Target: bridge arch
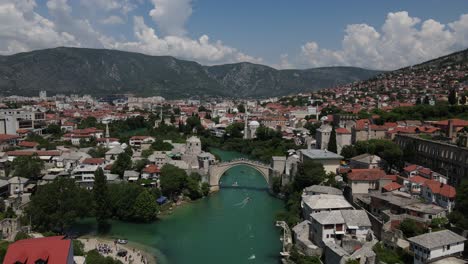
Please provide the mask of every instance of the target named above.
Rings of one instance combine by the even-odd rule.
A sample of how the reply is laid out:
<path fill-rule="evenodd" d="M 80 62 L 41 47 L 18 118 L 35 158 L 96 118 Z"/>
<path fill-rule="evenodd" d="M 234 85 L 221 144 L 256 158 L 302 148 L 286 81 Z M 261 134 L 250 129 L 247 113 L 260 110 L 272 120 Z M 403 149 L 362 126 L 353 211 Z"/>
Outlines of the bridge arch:
<path fill-rule="evenodd" d="M 270 166 L 265 164 L 253 161 L 246 159 L 231 160 L 233 161 L 219 163 L 211 166 L 209 172 L 209 183 L 211 187 L 216 189 L 219 188 L 219 182 L 224 173 L 235 166 L 244 165 L 252 168 L 259 172 L 264 178 L 269 187 L 271 183 L 270 178 Z"/>

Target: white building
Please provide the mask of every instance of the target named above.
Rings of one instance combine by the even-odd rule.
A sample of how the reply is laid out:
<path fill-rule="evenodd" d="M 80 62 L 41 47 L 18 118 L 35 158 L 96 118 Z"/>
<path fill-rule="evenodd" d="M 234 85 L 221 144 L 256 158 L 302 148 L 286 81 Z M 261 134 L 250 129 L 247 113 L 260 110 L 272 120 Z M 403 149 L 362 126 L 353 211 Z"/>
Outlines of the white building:
<path fill-rule="evenodd" d="M 432 262 L 434 260 L 441 259 L 448 256 L 459 255 L 464 251 L 464 242 L 467 240 L 463 237 L 449 230 L 443 230 L 436 232 L 428 233 L 413 237 L 408 239 L 410 242 L 410 247 L 414 254 L 414 264 L 420 264 Z"/>
<path fill-rule="evenodd" d="M 0 134 L 8 134 L 15 135 L 18 129 L 22 129 L 35 130 L 35 132 L 40 134 L 42 133 L 41 129 L 45 126 L 45 113 L 30 110 L 22 109 L 0 109 Z"/>
<path fill-rule="evenodd" d="M 371 231 L 371 223 L 365 210 L 339 210 L 335 211 L 314 213 L 310 215 L 311 222 L 310 237 L 316 245 L 323 245 L 329 242 L 339 244 L 345 236 L 362 242 L 366 241 L 366 238 Z"/>
<path fill-rule="evenodd" d="M 300 155 L 300 161 L 303 162 L 306 160 L 311 160 L 322 164 L 326 173 L 336 173 L 336 169 L 340 166 L 340 163 L 343 158 L 343 157 L 335 153 L 326 150 L 316 149 L 302 149 L 298 151 Z"/>
<path fill-rule="evenodd" d="M 303 195 L 301 205 L 303 213 L 305 219 L 310 219 L 310 216 L 312 213 L 316 213 L 324 211 L 331 211 L 347 209 L 354 209 L 350 203 L 342 195 L 322 194 L 317 195 Z"/>

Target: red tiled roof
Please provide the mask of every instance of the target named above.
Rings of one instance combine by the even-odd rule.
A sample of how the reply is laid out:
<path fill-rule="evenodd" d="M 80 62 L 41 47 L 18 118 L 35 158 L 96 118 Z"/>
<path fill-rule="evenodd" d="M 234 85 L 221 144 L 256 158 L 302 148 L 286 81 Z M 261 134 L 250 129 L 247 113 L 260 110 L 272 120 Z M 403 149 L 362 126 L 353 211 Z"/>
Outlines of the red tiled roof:
<path fill-rule="evenodd" d="M 145 173 L 151 173 L 149 174 L 155 173 L 159 173 L 160 171 L 160 170 L 157 165 L 152 164 L 147 166 L 143 169 L 144 174 Z"/>
<path fill-rule="evenodd" d="M 392 182 L 388 184 L 383 187 L 384 190 L 389 191 L 397 190 L 401 188 L 403 186 L 395 182 Z"/>
<path fill-rule="evenodd" d="M 20 137 L 16 135 L 4 134 L 0 134 L 0 142 L 7 141 L 14 139 L 16 139 L 20 138 Z"/>
<path fill-rule="evenodd" d="M 396 181 L 398 177 L 397 175 L 386 175 L 382 178 L 385 179 L 389 179 L 393 181 Z"/>
<path fill-rule="evenodd" d="M 451 198 L 455 198 L 456 194 L 456 190 L 454 187 L 447 184 L 444 184 L 434 180 L 427 180 L 424 185 L 428 187 L 430 189 L 433 194 L 439 194 L 446 197 Z"/>
<path fill-rule="evenodd" d="M 373 181 L 378 180 L 385 177 L 386 175 L 384 171 L 380 169 L 353 169 L 349 172 L 347 176 L 349 180 L 360 181 Z"/>
<path fill-rule="evenodd" d="M 87 158 L 82 161 L 82 164 L 99 165 L 103 164 L 105 160 L 102 158 Z"/>
<path fill-rule="evenodd" d="M 403 171 L 409 172 L 416 171 L 418 167 L 419 166 L 414 164 L 413 165 L 409 165 L 403 169 L 405 170 Z"/>
<path fill-rule="evenodd" d="M 33 148 L 39 145 L 39 143 L 31 141 L 22 141 L 17 145 L 21 147 Z"/>
<path fill-rule="evenodd" d="M 337 134 L 351 134 L 351 132 L 345 128 L 338 128 L 335 130 Z"/>
<path fill-rule="evenodd" d="M 30 130 L 28 129 L 18 129 L 16 130 L 17 134 L 25 134 L 30 132 Z"/>
<path fill-rule="evenodd" d="M 461 127 L 468 126 L 468 122 L 467 120 L 457 119 L 451 119 L 452 123 L 453 126 L 457 127 Z M 450 120 L 444 120 L 433 123 L 436 125 L 443 126 L 448 126 L 448 121 Z"/>
<path fill-rule="evenodd" d="M 42 260 L 52 264 L 59 263 L 67 263 L 71 245 L 71 240 L 66 239 L 62 236 L 52 236 L 54 237 L 36 238 L 21 240 L 15 242 L 9 246 L 3 262 L 7 264 L 22 263 L 35 263 L 39 260 Z"/>
<path fill-rule="evenodd" d="M 422 168 L 418 170 L 418 172 L 423 174 L 430 175 L 432 172 L 432 170 L 428 168 Z"/>
<path fill-rule="evenodd" d="M 423 177 L 418 175 L 414 176 L 410 178 L 409 179 L 410 182 L 422 184 L 429 180 L 429 179 Z"/>
<path fill-rule="evenodd" d="M 36 154 L 39 156 L 60 156 L 60 152 L 58 151 L 53 150 L 47 151 L 35 151 L 21 150 L 18 150 L 14 151 L 9 151 L 5 153 L 9 156 L 31 156 L 35 154 Z"/>

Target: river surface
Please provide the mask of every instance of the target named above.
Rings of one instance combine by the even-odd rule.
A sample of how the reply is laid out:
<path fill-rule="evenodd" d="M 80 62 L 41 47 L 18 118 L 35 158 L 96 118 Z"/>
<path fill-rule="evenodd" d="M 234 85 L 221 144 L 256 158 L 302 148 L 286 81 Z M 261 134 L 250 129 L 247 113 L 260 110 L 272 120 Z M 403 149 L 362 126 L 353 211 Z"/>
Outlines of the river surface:
<path fill-rule="evenodd" d="M 136 224 L 113 221 L 109 236 L 126 238 L 145 247 L 147 251 L 155 255 L 159 264 L 240 264 L 244 263 L 267 264 L 279 264 L 279 253 L 281 249 L 280 231 L 275 225 L 275 214 L 283 208 L 283 202 L 270 195 L 267 190 L 267 183 L 261 174 L 254 169 L 243 165 L 239 165 L 227 171 L 220 181 L 222 187 L 219 192 L 208 197 L 175 209 L 173 213 L 156 222 L 149 224 Z M 211 151 L 217 154 L 225 161 L 236 158 L 243 157 L 240 153 L 215 150 Z M 233 184 L 239 186 L 233 188 Z"/>

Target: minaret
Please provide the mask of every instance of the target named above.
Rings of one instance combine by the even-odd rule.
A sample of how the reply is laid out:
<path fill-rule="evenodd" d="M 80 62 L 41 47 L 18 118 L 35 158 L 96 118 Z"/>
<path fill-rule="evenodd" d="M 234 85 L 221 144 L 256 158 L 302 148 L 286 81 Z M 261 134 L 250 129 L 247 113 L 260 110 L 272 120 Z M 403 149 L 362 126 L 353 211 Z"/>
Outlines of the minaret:
<path fill-rule="evenodd" d="M 248 111 L 246 110 L 244 114 L 244 134 L 243 138 L 245 139 L 249 139 L 249 135 L 248 120 Z"/>
<path fill-rule="evenodd" d="M 105 133 L 106 141 L 106 147 L 109 148 L 109 140 L 110 136 L 108 122 L 106 122 L 106 135 Z"/>

